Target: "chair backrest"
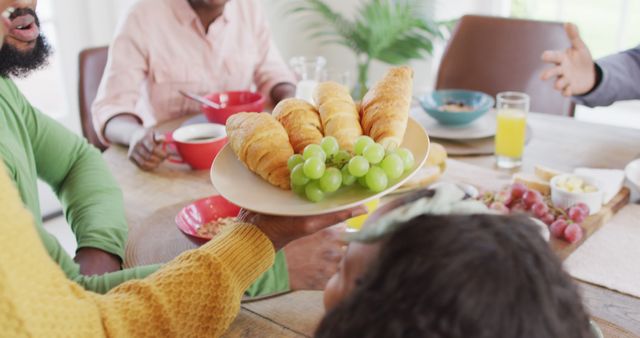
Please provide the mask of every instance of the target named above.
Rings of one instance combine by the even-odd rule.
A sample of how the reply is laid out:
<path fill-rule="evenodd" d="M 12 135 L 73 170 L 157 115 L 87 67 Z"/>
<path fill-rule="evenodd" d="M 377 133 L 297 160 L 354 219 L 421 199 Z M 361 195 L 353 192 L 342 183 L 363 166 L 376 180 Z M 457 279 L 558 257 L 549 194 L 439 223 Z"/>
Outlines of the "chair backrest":
<path fill-rule="evenodd" d="M 560 115 L 573 116 L 575 106 L 570 99 L 564 97 L 553 88 L 553 81 L 544 82 L 540 78 L 542 71 L 550 66 L 541 62 L 541 54 L 546 50 L 565 49 L 571 46 L 561 23 L 467 15 L 461 18 L 445 50 L 438 73 L 436 85 L 436 89 L 465 89 L 481 91 L 493 96 L 502 91 L 519 91 L 528 93 L 531 98 L 531 111 Z"/>
<path fill-rule="evenodd" d="M 92 104 L 95 99 L 107 62 L 108 52 L 108 47 L 99 47 L 82 50 L 79 56 L 79 106 L 81 122 L 83 134 L 91 144 L 103 151 L 107 148 L 99 139 L 93 126 L 91 108 Z"/>

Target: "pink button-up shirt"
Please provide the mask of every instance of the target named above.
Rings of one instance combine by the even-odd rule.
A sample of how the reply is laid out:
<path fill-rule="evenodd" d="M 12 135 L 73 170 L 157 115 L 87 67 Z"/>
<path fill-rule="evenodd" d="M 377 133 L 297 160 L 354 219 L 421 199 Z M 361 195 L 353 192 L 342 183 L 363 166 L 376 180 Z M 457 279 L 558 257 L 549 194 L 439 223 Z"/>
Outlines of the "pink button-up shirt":
<path fill-rule="evenodd" d="M 232 0 L 227 3 L 222 16 L 215 20 L 206 30 L 187 0 L 142 0 L 133 7 L 110 47 L 108 63 L 92 109 L 95 127 L 103 142 L 108 143 L 103 134 L 105 124 L 117 114 L 131 113 L 138 117 L 145 126 L 149 126 L 199 111 L 199 104 L 180 96 L 179 90 L 202 94 L 221 91 L 258 89 L 268 100 L 271 89 L 277 84 L 285 82 L 295 83 L 295 78 L 280 56 L 271 38 L 269 27 L 258 0 Z"/>

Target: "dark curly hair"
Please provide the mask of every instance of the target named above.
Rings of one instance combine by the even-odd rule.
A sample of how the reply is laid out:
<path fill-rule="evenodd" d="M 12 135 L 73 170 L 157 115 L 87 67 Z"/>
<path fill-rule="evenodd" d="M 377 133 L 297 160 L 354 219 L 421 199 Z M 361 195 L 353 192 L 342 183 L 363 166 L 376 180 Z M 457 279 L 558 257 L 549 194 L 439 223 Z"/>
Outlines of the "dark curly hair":
<path fill-rule="evenodd" d="M 49 57 L 52 53 L 52 48 L 42 33 L 36 39 L 35 46 L 31 51 L 23 52 L 5 41 L 0 50 L 0 77 L 8 78 L 10 77 L 25 78 L 34 71 L 41 69 L 47 66 Z M 40 21 L 35 11 L 29 8 L 17 8 L 11 15 L 12 19 L 19 16 L 31 14 L 35 20 L 34 24 L 40 29 Z"/>
<path fill-rule="evenodd" d="M 561 266 L 560 262 L 539 234 L 533 222 L 524 216 L 473 215 L 469 216 L 441 216 L 423 215 L 413 219 L 384 239 L 379 255 L 352 294 L 326 315 L 317 330 L 316 337 L 379 337 L 490 338 L 591 337 L 589 321 L 576 288 Z"/>

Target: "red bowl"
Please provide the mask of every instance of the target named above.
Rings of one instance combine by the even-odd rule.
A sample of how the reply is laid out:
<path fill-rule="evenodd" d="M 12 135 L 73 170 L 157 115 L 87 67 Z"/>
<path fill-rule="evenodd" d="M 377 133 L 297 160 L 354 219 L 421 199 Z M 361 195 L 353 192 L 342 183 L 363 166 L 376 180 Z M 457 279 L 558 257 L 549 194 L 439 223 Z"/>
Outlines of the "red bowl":
<path fill-rule="evenodd" d="M 230 92 L 216 93 L 211 94 L 205 97 L 215 103 L 219 104 L 224 108 L 216 109 L 208 106 L 202 105 L 201 110 L 209 121 L 211 122 L 225 125 L 228 118 L 234 114 L 242 112 L 263 112 L 265 100 L 263 96 L 259 93 L 244 91 L 228 91 Z"/>
<path fill-rule="evenodd" d="M 240 208 L 219 195 L 215 195 L 198 200 L 184 207 L 176 216 L 175 221 L 178 228 L 187 235 L 202 239 L 208 240 L 212 238 L 198 234 L 197 229 L 204 224 L 221 218 L 238 216 Z"/>

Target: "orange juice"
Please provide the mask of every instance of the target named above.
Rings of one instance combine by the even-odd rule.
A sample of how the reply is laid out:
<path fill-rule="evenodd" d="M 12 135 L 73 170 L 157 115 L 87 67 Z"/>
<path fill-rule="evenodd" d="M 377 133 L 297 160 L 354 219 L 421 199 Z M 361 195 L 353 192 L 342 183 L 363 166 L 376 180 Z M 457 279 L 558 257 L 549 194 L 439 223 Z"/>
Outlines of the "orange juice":
<path fill-rule="evenodd" d="M 517 109 L 499 109 L 497 116 L 497 127 L 495 139 L 495 152 L 497 156 L 501 156 L 520 160 L 522 157 L 525 141 L 526 123 L 526 115 L 524 111 Z"/>
<path fill-rule="evenodd" d="M 347 225 L 347 231 L 356 231 L 360 230 L 365 221 L 367 220 L 368 216 L 376 210 L 379 204 L 380 200 L 378 199 L 374 199 L 364 204 L 368 209 L 368 213 L 363 215 L 352 218 L 346 221 Z"/>

